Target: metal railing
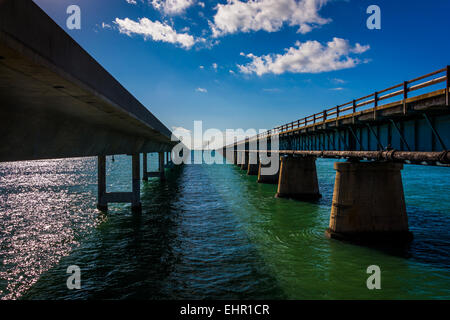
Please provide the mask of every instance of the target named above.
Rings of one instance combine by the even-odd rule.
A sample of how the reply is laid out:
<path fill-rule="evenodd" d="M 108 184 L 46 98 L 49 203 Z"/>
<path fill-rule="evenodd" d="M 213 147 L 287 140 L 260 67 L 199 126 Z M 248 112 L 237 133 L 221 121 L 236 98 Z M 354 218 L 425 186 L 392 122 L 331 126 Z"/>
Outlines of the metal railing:
<path fill-rule="evenodd" d="M 337 106 L 295 121 L 279 126 L 250 138 L 251 139 L 258 139 L 277 134 L 283 133 L 297 129 L 298 130 L 313 125 L 319 125 L 334 119 L 337 121 L 340 117 L 347 115 L 354 115 L 362 111 L 373 109 L 374 119 L 377 117 L 377 109 L 382 107 L 379 102 L 398 96 L 402 96 L 402 100 L 396 102 L 399 103 L 403 102 L 404 114 L 406 114 L 406 100 L 409 98 L 408 93 L 431 86 L 439 83 L 446 82 L 446 102 L 449 106 L 449 82 L 450 66 L 446 67 L 411 80 L 405 81 L 401 83 L 371 94 Z M 425 81 L 421 80 L 428 79 Z M 248 141 L 249 139 L 244 140 Z"/>

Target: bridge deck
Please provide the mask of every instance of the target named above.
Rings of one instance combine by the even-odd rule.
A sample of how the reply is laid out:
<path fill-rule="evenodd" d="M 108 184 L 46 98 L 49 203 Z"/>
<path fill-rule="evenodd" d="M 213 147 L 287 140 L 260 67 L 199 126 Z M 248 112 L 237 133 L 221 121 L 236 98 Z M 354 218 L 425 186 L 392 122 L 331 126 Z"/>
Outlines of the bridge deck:
<path fill-rule="evenodd" d="M 9 161 L 119 154 L 133 154 L 143 152 L 169 151 L 175 143 L 171 141 L 171 132 L 65 32 L 35 4 L 29 0 L 0 0 L 0 161 Z"/>
<path fill-rule="evenodd" d="M 450 143 L 449 67 L 447 67 L 346 103 L 313 115 L 275 128 L 228 146 L 240 150 L 246 149 L 252 151 L 256 150 L 256 142 L 267 142 L 267 149 L 287 154 L 304 154 L 336 158 L 340 157 L 378 159 L 420 162 L 432 162 L 449 163 L 448 154 Z M 272 145 L 274 138 L 278 138 L 279 146 Z M 384 151 L 396 150 L 395 155 Z M 401 96 L 400 100 L 393 101 L 397 96 Z M 265 148 L 263 144 L 259 143 L 259 148 Z M 444 88 L 436 88 L 444 83 Z M 388 103 L 380 105 L 381 101 Z M 413 91 L 416 95 L 412 96 Z"/>

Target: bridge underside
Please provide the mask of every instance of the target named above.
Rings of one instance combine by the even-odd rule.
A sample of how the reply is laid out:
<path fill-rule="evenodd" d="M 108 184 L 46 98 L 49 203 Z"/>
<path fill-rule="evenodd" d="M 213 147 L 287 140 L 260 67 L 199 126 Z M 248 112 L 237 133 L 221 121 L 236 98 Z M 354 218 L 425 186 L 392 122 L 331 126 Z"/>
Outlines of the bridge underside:
<path fill-rule="evenodd" d="M 0 1 L 0 161 L 11 161 L 121 154 L 135 154 L 145 152 L 159 152 L 170 151 L 174 143 L 170 140 L 171 132 L 143 106 L 86 52 L 31 1 Z"/>

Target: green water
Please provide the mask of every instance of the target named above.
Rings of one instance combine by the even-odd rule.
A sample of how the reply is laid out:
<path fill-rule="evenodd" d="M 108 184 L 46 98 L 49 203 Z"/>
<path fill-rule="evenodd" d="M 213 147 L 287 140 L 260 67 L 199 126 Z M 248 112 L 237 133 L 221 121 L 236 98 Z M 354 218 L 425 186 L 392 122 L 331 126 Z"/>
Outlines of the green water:
<path fill-rule="evenodd" d="M 3 263 L 0 270 L 0 296 L 4 298 L 43 299 L 206 299 L 450 299 L 450 233 L 449 168 L 405 166 L 403 177 L 410 228 L 415 237 L 409 248 L 372 248 L 326 239 L 324 232 L 328 225 L 334 180 L 333 161 L 318 159 L 317 164 L 320 189 L 323 197 L 319 202 L 311 203 L 275 198 L 276 186 L 258 184 L 255 177 L 249 177 L 237 167 L 230 165 L 186 165 L 182 168 L 167 170 L 168 180 L 162 183 L 156 178 L 142 185 L 143 214 L 132 214 L 128 205 L 115 205 L 106 216 L 95 210 L 96 186 L 96 159 L 72 159 L 41 162 L 40 166 L 30 163 L 0 165 L 0 189 L 3 201 L 0 207 L 0 221 L 5 231 L 0 236 Z M 120 156 L 114 162 L 108 161 L 108 188 L 112 191 L 130 189 L 130 157 Z M 74 264 L 80 266 L 82 273 L 82 290 L 71 290 L 66 287 L 67 267 Z M 377 264 L 381 269 L 381 290 L 368 290 L 366 268 Z M 38 213 L 30 215 L 30 204 Z"/>

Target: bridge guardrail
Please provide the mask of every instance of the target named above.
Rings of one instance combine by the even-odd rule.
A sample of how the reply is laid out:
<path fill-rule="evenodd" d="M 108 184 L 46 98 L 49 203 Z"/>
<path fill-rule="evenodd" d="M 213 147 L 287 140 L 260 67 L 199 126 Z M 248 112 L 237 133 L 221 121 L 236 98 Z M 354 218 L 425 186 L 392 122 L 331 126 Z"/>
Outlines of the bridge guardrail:
<path fill-rule="evenodd" d="M 446 82 L 446 97 L 447 105 L 449 105 L 449 91 L 450 85 L 449 81 L 450 69 L 450 65 L 435 71 L 390 87 L 351 101 L 309 116 L 274 128 L 263 133 L 258 134 L 251 139 L 258 139 L 276 134 L 279 134 L 296 129 L 300 129 L 312 124 L 320 124 L 331 119 L 338 119 L 342 116 L 347 115 L 354 115 L 358 112 L 365 110 L 374 109 L 374 117 L 376 120 L 376 114 L 377 108 L 382 107 L 379 102 L 398 96 L 402 96 L 402 100 L 396 102 L 403 102 L 404 108 L 404 113 L 406 113 L 406 100 L 411 97 L 408 93 L 444 82 Z M 425 79 L 429 79 L 427 81 L 419 82 Z"/>

